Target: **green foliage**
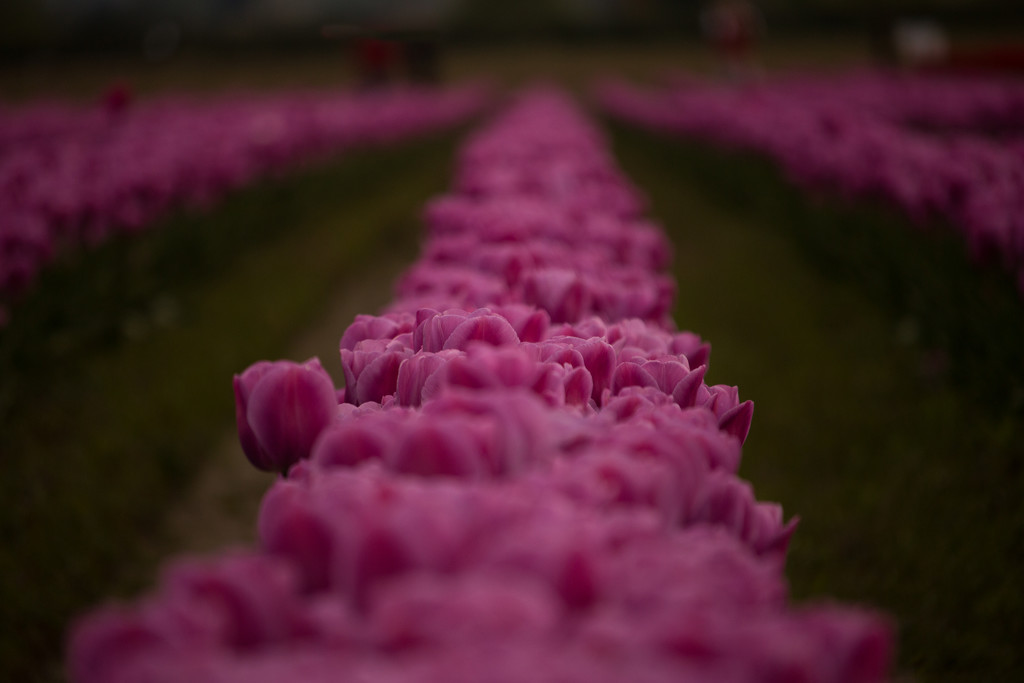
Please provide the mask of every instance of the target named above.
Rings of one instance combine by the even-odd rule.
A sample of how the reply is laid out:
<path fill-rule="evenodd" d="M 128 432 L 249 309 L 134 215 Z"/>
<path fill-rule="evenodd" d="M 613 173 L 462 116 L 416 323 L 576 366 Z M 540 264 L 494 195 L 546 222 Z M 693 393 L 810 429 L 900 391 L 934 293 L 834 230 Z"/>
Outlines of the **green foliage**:
<path fill-rule="evenodd" d="M 709 382 L 739 385 L 741 397 L 755 400 L 756 410 L 740 473 L 755 485 L 759 499 L 779 502 L 802 519 L 790 550 L 787 572 L 795 599 L 858 601 L 891 614 L 898 629 L 899 668 L 920 681 L 1020 680 L 1024 670 L 1019 644 L 1024 641 L 1024 596 L 1017 577 L 1024 575 L 1024 427 L 1016 410 L 983 394 L 985 382 L 995 382 L 1005 357 L 970 356 L 964 368 L 986 366 L 983 377 L 961 377 L 963 357 L 951 357 L 944 372 L 942 347 L 932 343 L 1014 333 L 1003 312 L 973 319 L 955 307 L 1001 289 L 951 256 L 949 240 L 920 233 L 881 208 L 845 206 L 833 199 L 809 197 L 788 184 L 763 160 L 711 150 L 615 126 L 616 149 L 627 176 L 650 193 L 654 211 L 677 246 L 678 322 L 713 343 Z M 1003 365 L 1003 388 L 1020 383 L 1019 364 Z M 948 353 L 965 354 L 971 350 L 957 344 Z M 996 327 L 960 330 L 958 324 Z M 943 305 L 942 291 L 955 298 Z"/>
<path fill-rule="evenodd" d="M 216 441 L 234 422 L 231 376 L 258 359 L 279 357 L 292 335 L 321 313 L 338 287 L 366 275 L 373 266 L 367 254 L 416 248 L 419 208 L 448 183 L 452 135 L 391 150 L 354 153 L 337 162 L 239 192 L 209 212 L 184 212 L 151 232 L 86 253 L 48 274 L 34 295 L 14 312 L 15 328 L 2 338 L 6 408 L 0 419 L 4 473 L 0 485 L 0 679 L 26 681 L 52 677 L 66 623 L 73 614 L 112 594 L 126 596 L 139 589 L 160 559 L 160 517 L 197 472 Z"/>

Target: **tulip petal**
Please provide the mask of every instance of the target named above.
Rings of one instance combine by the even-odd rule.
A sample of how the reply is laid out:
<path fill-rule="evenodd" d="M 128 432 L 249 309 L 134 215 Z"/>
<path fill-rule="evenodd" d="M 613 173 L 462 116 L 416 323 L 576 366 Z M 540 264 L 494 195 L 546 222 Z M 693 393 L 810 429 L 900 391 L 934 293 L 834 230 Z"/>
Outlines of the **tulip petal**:
<path fill-rule="evenodd" d="M 721 430 L 734 436 L 739 439 L 740 443 L 744 443 L 749 433 L 753 415 L 754 406 L 753 401 L 747 400 L 724 413 L 719 420 L 719 425 Z"/>

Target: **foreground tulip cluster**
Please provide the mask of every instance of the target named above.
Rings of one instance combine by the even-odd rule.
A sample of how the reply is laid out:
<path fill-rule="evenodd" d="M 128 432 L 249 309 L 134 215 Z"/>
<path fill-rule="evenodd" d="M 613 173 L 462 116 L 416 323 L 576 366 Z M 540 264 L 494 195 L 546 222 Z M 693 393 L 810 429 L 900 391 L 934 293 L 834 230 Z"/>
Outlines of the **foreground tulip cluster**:
<path fill-rule="evenodd" d="M 476 85 L 441 89 L 408 89 L 355 94 L 293 93 L 223 97 L 209 101 L 182 97 L 167 97 L 131 104 L 88 108 L 51 102 L 0 109 L 0 306 L 30 288 L 38 272 L 61 253 L 101 242 L 114 235 L 142 231 L 175 206 L 207 204 L 252 181 L 353 147 L 390 142 L 459 122 L 480 109 L 485 100 L 485 91 Z"/>
<path fill-rule="evenodd" d="M 427 206 L 424 254 L 399 282 L 396 299 L 383 314 L 358 316 L 339 340 L 346 387 L 338 391 L 318 360 L 260 362 L 234 378 L 241 445 L 254 466 L 283 473 L 263 499 L 258 521 L 260 548 L 170 565 L 156 593 L 134 605 L 106 607 L 82 619 L 70 635 L 70 675 L 78 683 L 283 681 L 478 682 L 880 681 L 888 674 L 892 643 L 888 622 L 864 610 L 835 606 L 790 607 L 783 575 L 784 556 L 796 522 L 785 522 L 780 506 L 756 501 L 750 486 L 736 476 L 753 409 L 733 387 L 704 382 L 710 348 L 696 334 L 676 331 L 668 317 L 672 290 L 663 273 L 671 252 L 662 234 L 642 217 L 644 202 L 616 170 L 597 131 L 557 91 L 529 91 L 463 147 L 454 191 Z"/>
<path fill-rule="evenodd" d="M 932 220 L 948 222 L 960 231 L 973 258 L 980 263 L 1000 267 L 1016 276 L 1020 292 L 1024 292 L 1024 118 L 1024 90 L 1019 81 L 861 72 L 843 76 L 788 78 L 740 87 L 686 82 L 656 91 L 620 82 L 603 83 L 597 93 L 606 110 L 629 121 L 722 146 L 761 153 L 778 162 L 790 178 L 803 186 L 836 192 L 851 199 L 878 198 L 898 207 L 921 226 Z"/>

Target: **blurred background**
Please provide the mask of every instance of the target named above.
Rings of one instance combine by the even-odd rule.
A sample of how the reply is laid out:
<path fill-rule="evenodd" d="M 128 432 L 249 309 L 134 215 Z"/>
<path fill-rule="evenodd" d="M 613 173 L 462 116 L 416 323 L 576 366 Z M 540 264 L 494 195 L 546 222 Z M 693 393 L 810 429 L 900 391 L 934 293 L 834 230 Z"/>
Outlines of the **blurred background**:
<path fill-rule="evenodd" d="M 709 3 L 681 0 L 525 0 L 512 4 L 470 0 L 188 0 L 9 0 L 0 7 L 0 63 L 3 70 L 3 94 L 10 98 L 46 86 L 79 95 L 103 75 L 126 74 L 143 89 L 197 62 L 215 69 L 204 79 L 212 85 L 243 56 L 251 60 L 273 55 L 278 67 L 269 66 L 261 75 L 266 82 L 287 81 L 325 85 L 344 77 L 339 55 L 362 35 L 396 39 L 427 35 L 445 48 L 446 64 L 454 75 L 482 75 L 510 79 L 539 71 L 557 76 L 575 69 L 594 70 L 595 66 L 630 71 L 641 57 L 628 55 L 662 49 L 657 58 L 665 64 L 667 47 L 690 57 L 689 65 L 701 64 L 703 35 L 701 17 Z M 1019 4 L 1010 0 L 907 0 L 860 2 L 853 0 L 763 0 L 755 4 L 765 30 L 763 45 L 768 63 L 830 63 L 842 58 L 892 58 L 898 31 L 927 50 L 938 41 L 941 49 L 1011 41 L 1018 35 L 1022 20 Z M 552 49 L 573 55 L 596 52 L 626 56 L 574 67 L 571 59 L 548 59 Z M 58 62 L 70 68 L 51 80 L 46 67 Z M 523 44 L 534 49 L 503 60 L 503 52 Z M 238 72 L 234 80 L 254 80 L 257 75 Z M 96 75 L 89 76 L 93 63 L 102 62 Z M 284 58 L 303 68 L 285 68 Z M 192 81 L 202 85 L 204 78 L 192 73 Z M 481 50 L 493 60 L 480 62 Z"/>
<path fill-rule="evenodd" d="M 577 40 L 649 40 L 654 36 L 668 40 L 697 39 L 702 2 L 679 0 L 529 0 L 501 6 L 482 0 L 158 0 L 147 2 L 127 0 L 14 0 L 3 4 L 1 38 L 6 56 L 38 56 L 48 53 L 100 52 L 144 55 L 154 60 L 171 56 L 173 42 L 180 48 L 221 47 L 317 49 L 316 35 L 324 23 L 350 23 L 370 25 L 430 26 L 444 31 L 455 42 L 494 42 L 528 39 Z M 929 18 L 958 30 L 1003 28 L 1021 21 L 1019 5 L 1009 0 L 904 0 L 860 2 L 852 0 L 763 0 L 757 3 L 772 29 L 780 35 L 808 33 L 867 31 L 897 18 Z"/>
<path fill-rule="evenodd" d="M 24 336 L 0 335 L 0 637 L 0 680 L 60 680 L 64 628 L 71 618 L 108 596 L 131 597 L 148 590 L 166 557 L 252 542 L 255 513 L 270 478 L 247 467 L 234 435 L 231 374 L 262 358 L 320 358 L 338 381 L 337 339 L 356 313 L 374 313 L 390 299 L 390 283 L 417 255 L 422 205 L 448 188 L 454 156 L 470 123 L 440 135 L 384 150 L 359 151 L 239 190 L 215 207 L 174 212 L 152 233 L 63 264 L 18 311 Z M 787 562 L 794 598 L 864 602 L 892 615 L 899 634 L 898 670 L 916 680 L 1023 680 L 1024 597 L 1018 577 L 1024 574 L 1024 395 L 996 407 L 986 379 L 1013 372 L 979 359 L 974 385 L 964 388 L 949 377 L 951 350 L 928 345 L 917 313 L 867 295 L 863 282 L 836 267 L 837 254 L 865 234 L 880 241 L 857 247 L 898 271 L 929 250 L 927 234 L 887 207 L 802 192 L 762 158 L 676 142 L 599 117 L 626 175 L 651 195 L 651 212 L 677 246 L 678 322 L 713 343 L 711 381 L 733 385 L 758 404 L 741 471 L 762 498 L 803 517 Z M 39 99 L 73 99 L 90 106 L 159 94 L 317 88 L 342 94 L 391 83 L 458 83 L 482 79 L 503 88 L 549 79 L 573 89 L 587 106 L 595 79 L 609 74 L 652 84 L 728 75 L 706 32 L 708 3 L 680 0 L 3 0 L 0 4 L 0 109 Z M 758 41 L 751 55 L 759 74 L 875 66 L 969 69 L 1018 83 L 1024 71 L 1024 11 L 1019 0 L 757 0 Z M 1023 303 L 1002 281 L 995 296 L 1011 324 L 981 331 L 1019 357 Z M 159 259 L 170 263 L 166 280 L 138 276 L 147 289 L 111 298 L 112 272 Z M 79 327 L 69 332 L 26 314 L 37 306 L 66 313 L 68 293 L 99 292 L 66 318 Z M 420 48 L 419 72 L 403 72 L 387 54 L 395 44 Z M 954 277 L 939 269 L 940 291 L 976 287 L 976 273 L 965 267 Z M 827 259 L 801 248 L 813 232 L 834 249 Z M 921 268 L 891 275 L 912 293 Z M 963 267 L 962 243 L 950 247 Z M 185 234 L 181 244 L 159 234 Z M 947 313 L 944 299 L 930 312 Z"/>

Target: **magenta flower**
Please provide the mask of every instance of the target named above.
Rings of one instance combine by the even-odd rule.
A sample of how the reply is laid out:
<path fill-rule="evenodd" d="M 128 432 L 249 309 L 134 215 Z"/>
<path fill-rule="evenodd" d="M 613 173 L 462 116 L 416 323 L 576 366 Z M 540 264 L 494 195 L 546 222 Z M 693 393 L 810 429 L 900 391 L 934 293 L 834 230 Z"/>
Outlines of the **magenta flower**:
<path fill-rule="evenodd" d="M 519 343 L 519 338 L 512 326 L 506 318 L 484 307 L 471 313 L 455 309 L 445 311 L 441 313 L 426 308 L 417 312 L 417 326 L 412 336 L 413 349 L 435 352 L 447 349 L 466 350 L 467 346 L 474 342 L 482 342 L 497 346 Z"/>
<path fill-rule="evenodd" d="M 121 607 L 107 607 L 94 613 L 80 623 L 71 636 L 69 646 L 69 677 L 78 683 L 101 683 L 112 680 L 139 659 L 144 661 L 168 646 L 167 640 L 154 625 L 145 622 L 136 611 Z"/>
<path fill-rule="evenodd" d="M 625 362 L 618 365 L 614 372 L 612 382 L 612 394 L 619 394 L 623 388 L 630 386 L 658 388 L 658 381 L 639 363 Z"/>
<path fill-rule="evenodd" d="M 699 391 L 704 386 L 704 379 L 707 369 L 707 365 L 701 365 L 687 374 L 678 381 L 672 389 L 671 392 L 673 399 L 680 407 L 687 408 L 695 405 Z"/>
<path fill-rule="evenodd" d="M 438 376 L 442 385 L 468 389 L 494 389 L 520 387 L 531 391 L 551 405 L 556 406 L 564 404 L 564 368 L 555 362 L 539 362 L 537 348 L 528 345 L 497 347 L 476 343 L 469 346 L 468 355 L 452 359 Z"/>
<path fill-rule="evenodd" d="M 466 350 L 470 344 L 478 342 L 498 346 L 509 344 L 517 344 L 519 339 L 511 325 L 504 317 L 495 314 L 485 315 L 471 314 L 467 319 L 456 327 L 449 336 L 445 343 L 445 348 Z"/>
<path fill-rule="evenodd" d="M 551 460 L 556 453 L 556 443 L 560 433 L 555 430 L 563 427 L 536 395 L 526 390 L 513 388 L 493 391 L 484 390 L 443 392 L 440 396 L 424 404 L 423 415 L 433 421 L 439 421 L 451 416 L 460 416 L 464 421 L 466 435 L 473 435 L 490 472 L 497 477 L 521 474 Z"/>
<path fill-rule="evenodd" d="M 300 459 L 308 457 L 314 442 L 324 428 L 330 423 L 337 411 L 337 398 L 333 382 L 316 357 L 301 364 L 285 361 L 270 362 L 260 361 L 235 377 L 233 382 L 236 406 L 236 420 L 239 436 L 243 450 L 253 465 L 262 470 L 283 472 Z"/>
<path fill-rule="evenodd" d="M 279 480 L 269 490 L 262 501 L 257 522 L 258 533 L 262 547 L 268 554 L 286 559 L 297 570 L 299 586 L 303 592 L 325 591 L 333 583 L 332 564 L 335 531 L 329 520 L 314 507 L 314 502 L 303 485 L 291 480 Z"/>
<path fill-rule="evenodd" d="M 412 350 L 405 343 L 411 341 L 411 334 L 405 333 L 397 336 L 394 340 L 366 339 L 354 343 L 352 348 L 341 348 L 339 352 L 346 384 L 345 400 L 355 405 L 371 402 L 381 402 L 387 396 L 393 396 L 396 390 L 399 368 L 404 360 L 412 354 Z"/>
<path fill-rule="evenodd" d="M 599 339 L 592 338 L 579 345 L 575 348 L 581 355 L 593 381 L 592 399 L 600 400 L 604 390 L 611 387 L 612 379 L 615 369 L 615 356 L 614 349 L 607 343 Z"/>
<path fill-rule="evenodd" d="M 691 332 L 681 332 L 673 335 L 669 348 L 669 353 L 684 355 L 687 359 L 690 367 L 695 368 L 708 365 L 712 345 L 702 341 L 701 337 Z"/>
<path fill-rule="evenodd" d="M 672 394 L 679 383 L 691 374 L 691 370 L 685 358 L 678 358 L 666 357 L 661 359 L 647 360 L 641 366 L 649 375 L 655 379 L 658 387 L 667 394 Z"/>
<path fill-rule="evenodd" d="M 452 310 L 441 312 L 430 309 L 420 309 L 416 315 L 416 326 L 413 333 L 413 349 L 417 351 L 437 352 L 445 349 L 445 342 L 457 326 L 466 319 L 469 313 L 459 310 Z"/>
<path fill-rule="evenodd" d="M 784 524 L 781 506 L 776 504 L 758 503 L 751 485 L 729 473 L 720 470 L 710 473 L 690 512 L 689 523 L 705 523 L 723 527 L 758 553 L 783 558 L 790 538 L 799 520 L 795 518 Z"/>
<path fill-rule="evenodd" d="M 545 338 L 551 323 L 550 315 L 546 311 L 523 304 L 509 304 L 502 306 L 494 307 L 492 310 L 506 319 L 512 326 L 521 342 L 538 342 Z"/>
<path fill-rule="evenodd" d="M 747 400 L 726 411 L 719 419 L 719 425 L 721 430 L 734 436 L 742 443 L 744 443 L 749 433 L 753 415 L 754 405 L 753 401 Z"/>
<path fill-rule="evenodd" d="M 450 266 L 427 263 L 415 265 L 405 273 L 396 287 L 396 293 L 402 297 L 431 297 L 437 302 L 450 305 L 454 304 L 474 308 L 502 302 L 506 295 L 505 279 L 464 266 Z"/>
<path fill-rule="evenodd" d="M 565 372 L 563 382 L 564 400 L 566 405 L 589 406 L 592 399 L 594 384 L 591 374 L 585 367 L 576 367 Z"/>
<path fill-rule="evenodd" d="M 680 487 L 682 482 L 675 477 L 666 463 L 652 457 L 639 457 L 616 445 L 614 449 L 596 448 L 591 452 L 578 458 L 556 471 L 555 482 L 558 489 L 572 498 L 599 509 L 615 507 L 647 508 L 658 513 L 668 524 L 676 524 L 688 500 L 687 495 Z"/>
<path fill-rule="evenodd" d="M 410 314 L 393 313 L 382 316 L 357 315 L 354 321 L 345 331 L 340 341 L 340 348 L 354 350 L 358 342 L 368 339 L 377 340 L 393 340 L 401 334 L 410 332 L 414 329 L 415 318 Z"/>
<path fill-rule="evenodd" d="M 518 639 L 551 637 L 559 624 L 561 612 L 550 591 L 538 582 L 518 577 L 484 575 L 459 577 L 421 576 L 400 579 L 373 607 L 369 628 L 389 650 L 445 646 L 457 648 L 482 641 L 502 643 Z"/>
<path fill-rule="evenodd" d="M 553 268 L 534 270 L 523 278 L 523 300 L 547 311 L 553 321 L 572 323 L 592 312 L 592 293 L 581 278 L 575 273 L 569 270 Z"/>
<path fill-rule="evenodd" d="M 349 419 L 332 424 L 321 433 L 312 450 L 311 459 L 316 465 L 326 468 L 343 467 L 353 467 L 368 461 L 385 461 L 391 458 L 398 445 L 399 434 L 396 429 L 397 425 L 389 418 L 375 419 L 365 416 L 358 420 Z"/>
<path fill-rule="evenodd" d="M 396 471 L 423 476 L 446 476 L 473 479 L 483 476 L 487 468 L 477 445 L 467 432 L 468 424 L 427 423 L 423 421 L 409 427 L 400 445 L 389 464 Z"/>
<path fill-rule="evenodd" d="M 255 650 L 267 644 L 289 637 L 299 626 L 295 600 L 299 586 L 294 567 L 276 558 L 259 553 L 233 552 L 211 560 L 180 560 L 165 570 L 162 580 L 167 611 L 179 608 L 183 615 L 203 618 L 217 628 L 208 635 L 234 651 Z"/>
<path fill-rule="evenodd" d="M 428 384 L 434 376 L 453 359 L 461 356 L 463 352 L 453 349 L 435 352 L 420 351 L 402 361 L 398 371 L 396 391 L 396 401 L 400 406 L 419 407 L 425 398 L 435 394 L 439 389 L 439 382 L 435 381 L 429 389 Z"/>

